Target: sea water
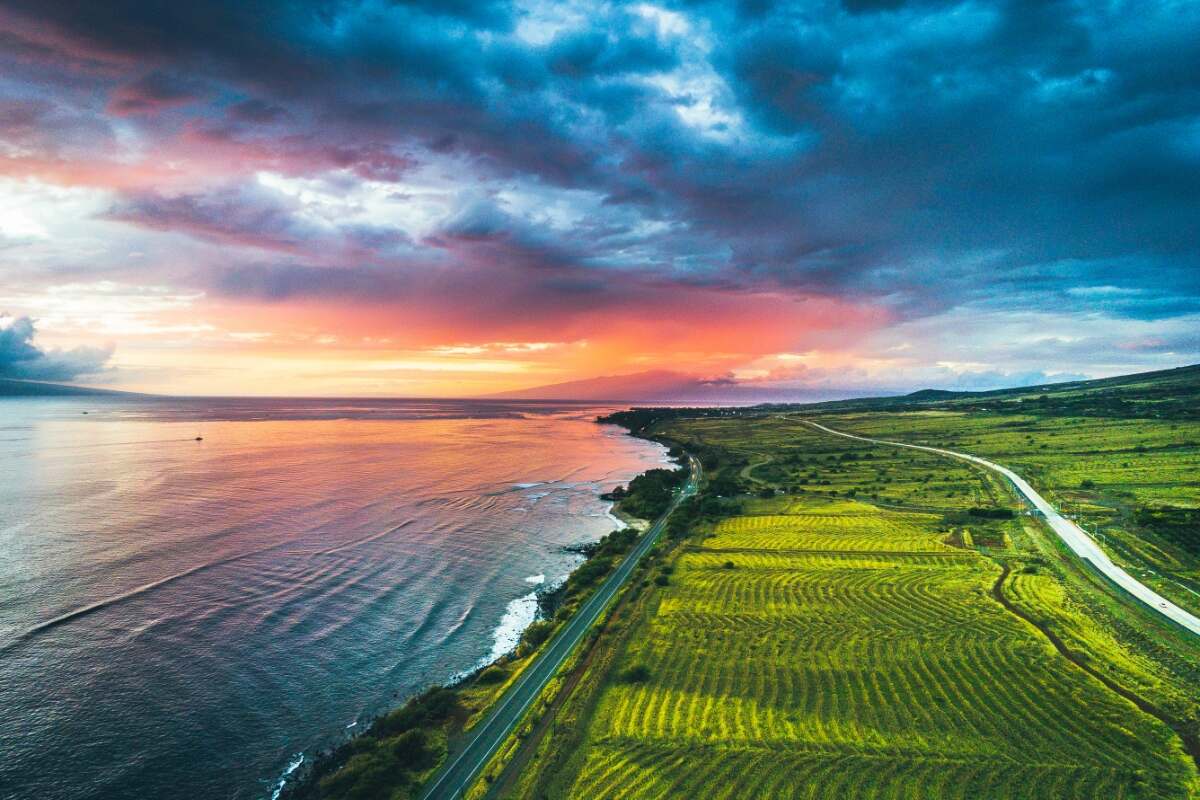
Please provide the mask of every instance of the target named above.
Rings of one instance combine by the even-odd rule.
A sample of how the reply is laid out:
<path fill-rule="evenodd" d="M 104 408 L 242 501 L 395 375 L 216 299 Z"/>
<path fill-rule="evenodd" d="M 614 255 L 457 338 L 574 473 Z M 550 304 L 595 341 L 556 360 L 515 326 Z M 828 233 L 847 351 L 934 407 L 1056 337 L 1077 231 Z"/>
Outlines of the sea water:
<path fill-rule="evenodd" d="M 564 547 L 595 540 L 614 528 L 600 493 L 665 460 L 662 448 L 592 421 L 606 409 L 567 405 L 449 401 L 151 400 L 90 399 L 0 399 L 0 795 L 6 798 L 270 798 L 301 763 L 420 688 L 463 674 L 510 650 L 538 611 L 534 591 L 561 580 L 579 560 Z"/>

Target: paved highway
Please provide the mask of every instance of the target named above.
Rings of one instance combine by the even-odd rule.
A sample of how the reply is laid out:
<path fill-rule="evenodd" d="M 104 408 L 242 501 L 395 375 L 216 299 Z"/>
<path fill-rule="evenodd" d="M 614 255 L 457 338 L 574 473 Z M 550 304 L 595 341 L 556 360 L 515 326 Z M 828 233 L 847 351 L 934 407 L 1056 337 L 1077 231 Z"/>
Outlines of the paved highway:
<path fill-rule="evenodd" d="M 997 472 L 1010 480 L 1020 494 L 1026 498 L 1043 516 L 1052 529 L 1073 552 L 1130 594 L 1164 616 L 1195 634 L 1200 635 L 1200 618 L 1179 607 L 1138 581 L 1130 574 L 1112 562 L 1092 538 L 1075 523 L 1065 518 L 1020 476 L 1006 467 L 976 456 L 945 449 L 864 437 L 835 430 L 810 420 L 804 420 L 807 424 L 830 434 L 872 443 L 926 451 L 975 463 Z"/>
<path fill-rule="evenodd" d="M 702 468 L 696 459 L 689 457 L 691 470 L 688 482 L 676 496 L 667 512 L 652 525 L 621 564 L 589 598 L 548 646 L 522 674 L 497 702 L 486 718 L 475 727 L 466 746 L 450 757 L 447 764 L 432 778 L 421 796 L 422 800 L 448 800 L 459 797 L 475 778 L 588 631 L 630 575 L 636 565 L 657 540 L 671 511 L 685 498 L 695 493 Z"/>

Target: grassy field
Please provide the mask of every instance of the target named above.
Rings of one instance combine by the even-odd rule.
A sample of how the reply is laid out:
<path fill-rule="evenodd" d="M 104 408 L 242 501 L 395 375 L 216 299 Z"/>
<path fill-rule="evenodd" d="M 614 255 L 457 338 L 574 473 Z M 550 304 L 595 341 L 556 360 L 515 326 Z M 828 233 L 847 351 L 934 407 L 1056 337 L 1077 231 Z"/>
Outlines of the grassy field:
<path fill-rule="evenodd" d="M 704 457 L 712 491 L 738 499 L 741 511 L 714 524 L 699 524 L 667 553 L 664 585 L 649 585 L 621 622 L 595 645 L 603 656 L 562 703 L 569 725 L 548 728 L 514 779 L 497 781 L 491 796 L 541 798 L 795 797 L 812 798 L 1182 798 L 1196 796 L 1195 740 L 1200 649 L 1170 631 L 1159 629 L 1078 570 L 1033 519 L 1004 513 L 1020 506 L 988 473 L 936 456 L 858 443 L 820 434 L 783 414 L 667 420 L 655 430 Z M 908 434 L 964 449 L 989 435 L 982 429 L 950 434 L 949 426 Z M 897 414 L 840 419 L 844 426 L 880 435 L 904 428 Z"/>
<path fill-rule="evenodd" d="M 1200 613 L 1200 422 L 1127 418 L 1085 418 L 957 412 L 925 412 L 831 417 L 828 424 L 867 435 L 921 443 L 930 443 L 987 457 L 1018 471 L 1062 511 L 1077 517 L 1089 531 L 1098 532 L 1101 543 L 1115 559 L 1149 585 L 1195 613 Z"/>

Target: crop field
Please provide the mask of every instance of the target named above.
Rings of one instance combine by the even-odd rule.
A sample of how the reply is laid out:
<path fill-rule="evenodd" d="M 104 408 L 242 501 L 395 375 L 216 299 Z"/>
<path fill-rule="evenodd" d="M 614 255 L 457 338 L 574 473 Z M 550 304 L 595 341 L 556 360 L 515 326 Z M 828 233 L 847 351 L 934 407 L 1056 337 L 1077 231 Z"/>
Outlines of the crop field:
<path fill-rule="evenodd" d="M 882 510 L 865 504 L 780 498 L 777 513 L 730 518 L 682 553 L 652 615 L 624 653 L 622 667 L 645 666 L 649 676 L 642 682 L 615 681 L 605 688 L 588 731 L 588 747 L 568 796 L 641 798 L 678 797 L 1013 797 L 1187 797 L 1191 769 L 1171 731 L 1064 660 L 1030 625 L 1005 610 L 990 595 L 1001 569 L 973 552 L 947 546 L 934 516 Z"/>
<path fill-rule="evenodd" d="M 869 506 L 845 503 L 838 510 L 830 512 L 819 508 L 802 511 L 793 503 L 788 506 L 790 514 L 736 517 L 722 522 L 713 536 L 706 541 L 707 549 L 746 548 L 753 552 L 785 552 L 801 543 L 806 551 L 823 550 L 841 553 L 852 551 L 864 552 L 954 550 L 950 546 L 929 540 L 929 524 L 938 520 L 927 515 L 894 514 L 895 519 L 886 519 Z"/>
<path fill-rule="evenodd" d="M 877 447 L 812 434 L 812 430 L 798 420 L 782 417 L 693 420 L 677 432 L 683 442 L 714 444 L 744 460 L 745 464 L 738 472 L 740 490 L 749 491 L 769 487 L 798 496 L 850 497 L 939 511 L 1000 503 L 1005 493 L 983 470 L 931 454 Z"/>
<path fill-rule="evenodd" d="M 1063 511 L 1078 517 L 1089 530 L 1096 531 L 1112 556 L 1142 580 L 1183 606 L 1200 613 L 1200 422 L 1164 420 L 1050 417 L 953 412 L 925 412 L 837 417 L 827 419 L 828 424 L 872 436 L 937 445 L 984 456 L 1011 467 L 1029 480 Z"/>
<path fill-rule="evenodd" d="M 1200 792 L 1194 757 L 1179 732 L 1200 730 L 1200 709 L 1194 689 L 1200 679 L 1200 648 L 1159 633 L 1143 634 L 1120 601 L 1071 572 L 1069 562 L 1031 517 L 975 518 L 975 507 L 1019 509 L 1015 499 L 986 473 L 947 459 L 821 435 L 788 416 L 677 421 L 664 426 L 666 435 L 697 450 L 719 447 L 709 469 L 712 485 L 735 491 L 740 513 L 703 526 L 675 545 L 661 586 L 651 586 L 616 644 L 607 673 L 590 675 L 571 714 L 569 748 L 543 742 L 539 751 L 551 766 L 532 764 L 520 787 L 493 797 L 679 798 L 1187 798 Z M 844 426 L 882 436 L 891 416 L 844 418 Z M 953 434 L 960 450 L 988 437 L 983 429 Z M 945 436 L 936 428 L 907 438 Z"/>

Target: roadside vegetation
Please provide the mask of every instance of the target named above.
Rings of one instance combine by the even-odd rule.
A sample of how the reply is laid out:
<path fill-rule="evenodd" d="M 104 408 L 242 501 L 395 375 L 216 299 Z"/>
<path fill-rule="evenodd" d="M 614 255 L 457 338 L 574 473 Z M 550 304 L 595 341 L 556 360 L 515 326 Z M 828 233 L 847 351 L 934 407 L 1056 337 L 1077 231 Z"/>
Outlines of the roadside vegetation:
<path fill-rule="evenodd" d="M 682 469 L 671 470 L 658 468 L 649 470 L 637 476 L 630 482 L 628 487 L 618 487 L 602 496 L 603 499 L 616 501 L 618 510 L 630 517 L 646 520 L 656 519 L 666 511 L 673 497 L 673 493 L 683 485 L 687 477 L 687 471 Z"/>

